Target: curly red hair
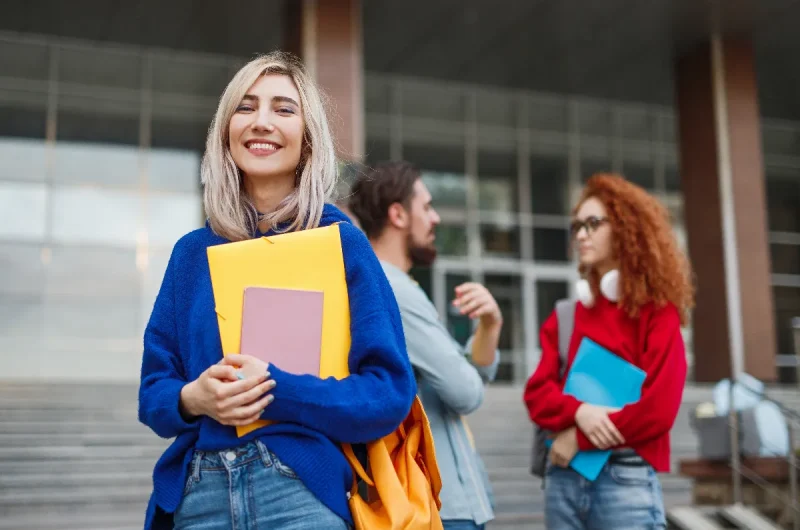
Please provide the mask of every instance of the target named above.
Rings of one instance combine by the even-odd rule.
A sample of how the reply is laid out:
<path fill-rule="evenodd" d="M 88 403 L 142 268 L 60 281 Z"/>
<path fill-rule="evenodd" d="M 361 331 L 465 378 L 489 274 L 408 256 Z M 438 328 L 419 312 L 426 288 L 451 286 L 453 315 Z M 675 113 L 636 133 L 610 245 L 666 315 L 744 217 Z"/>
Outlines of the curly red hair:
<path fill-rule="evenodd" d="M 640 308 L 651 301 L 660 307 L 670 303 L 676 305 L 681 317 L 681 323 L 685 325 L 694 302 L 694 290 L 690 263 L 680 248 L 671 226 L 670 215 L 661 202 L 638 186 L 615 174 L 599 173 L 590 178 L 584 188 L 573 215 L 588 198 L 597 198 L 604 206 L 613 232 L 612 247 L 614 258 L 619 263 L 620 279 L 620 305 L 632 319 L 637 316 Z M 596 297 L 599 293 L 599 280 L 596 271 L 587 271 L 582 265 L 579 272 L 589 280 Z"/>

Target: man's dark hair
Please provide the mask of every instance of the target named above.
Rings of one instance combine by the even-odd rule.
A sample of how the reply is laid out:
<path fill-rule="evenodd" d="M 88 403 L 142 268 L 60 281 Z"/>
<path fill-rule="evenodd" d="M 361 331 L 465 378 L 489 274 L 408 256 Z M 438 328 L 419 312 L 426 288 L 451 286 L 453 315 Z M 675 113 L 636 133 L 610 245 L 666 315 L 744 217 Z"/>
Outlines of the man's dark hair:
<path fill-rule="evenodd" d="M 353 184 L 351 190 L 351 195 L 348 201 L 348 207 L 358 221 L 368 238 L 373 239 L 380 236 L 388 221 L 388 211 L 390 206 L 395 203 L 399 203 L 408 208 L 414 193 L 414 186 L 421 174 L 418 168 L 412 163 L 405 161 L 388 161 L 379 163 L 359 174 Z"/>

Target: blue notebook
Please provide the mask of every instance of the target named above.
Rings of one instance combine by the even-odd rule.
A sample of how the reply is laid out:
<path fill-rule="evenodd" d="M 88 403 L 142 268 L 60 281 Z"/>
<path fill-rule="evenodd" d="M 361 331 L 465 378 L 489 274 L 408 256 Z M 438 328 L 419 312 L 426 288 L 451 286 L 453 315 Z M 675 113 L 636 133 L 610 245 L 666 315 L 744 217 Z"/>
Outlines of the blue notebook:
<path fill-rule="evenodd" d="M 647 375 L 644 371 L 589 339 L 584 337 L 581 342 L 574 361 L 570 369 L 563 393 L 571 395 L 583 402 L 595 405 L 619 408 L 638 401 L 641 396 L 641 388 Z M 602 470 L 612 451 L 591 450 L 578 452 L 569 465 L 588 480 L 594 481 Z"/>

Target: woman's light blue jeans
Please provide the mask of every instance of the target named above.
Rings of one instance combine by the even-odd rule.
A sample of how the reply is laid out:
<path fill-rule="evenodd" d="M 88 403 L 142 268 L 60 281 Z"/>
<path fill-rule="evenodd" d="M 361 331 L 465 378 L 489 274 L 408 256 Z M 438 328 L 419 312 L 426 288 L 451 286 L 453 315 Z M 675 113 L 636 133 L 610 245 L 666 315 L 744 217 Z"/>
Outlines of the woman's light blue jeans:
<path fill-rule="evenodd" d="M 594 482 L 589 481 L 570 468 L 562 468 L 548 464 L 545 480 L 545 516 L 547 530 L 639 530 L 666 529 L 666 524 L 661 486 L 653 467 L 646 465 L 633 466 L 608 463 Z"/>
<path fill-rule="evenodd" d="M 195 452 L 187 479 L 183 499 L 174 515 L 174 530 L 316 530 L 320 529 L 347 530 L 348 524 L 321 503 L 304 485 L 290 468 L 283 464 L 258 440 L 238 448 L 217 452 Z"/>

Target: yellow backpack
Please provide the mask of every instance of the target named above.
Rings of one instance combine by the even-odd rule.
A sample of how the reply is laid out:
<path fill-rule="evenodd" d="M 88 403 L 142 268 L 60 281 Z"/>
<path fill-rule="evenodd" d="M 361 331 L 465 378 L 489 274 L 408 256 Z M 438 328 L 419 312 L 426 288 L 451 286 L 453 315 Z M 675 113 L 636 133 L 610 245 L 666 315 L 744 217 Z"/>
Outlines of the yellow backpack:
<path fill-rule="evenodd" d="M 349 502 L 356 530 L 443 530 L 439 511 L 442 505 L 439 496 L 441 488 L 441 478 L 436 460 L 433 439 L 428 420 L 419 398 L 415 397 L 411 410 L 402 424 L 392 433 L 376 441 L 366 444 L 369 474 L 354 454 L 351 444 L 342 444 L 343 451 L 353 469 L 354 479 Z M 364 481 L 368 488 L 367 498 L 362 498 L 358 490 L 357 478 Z"/>

